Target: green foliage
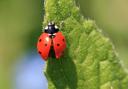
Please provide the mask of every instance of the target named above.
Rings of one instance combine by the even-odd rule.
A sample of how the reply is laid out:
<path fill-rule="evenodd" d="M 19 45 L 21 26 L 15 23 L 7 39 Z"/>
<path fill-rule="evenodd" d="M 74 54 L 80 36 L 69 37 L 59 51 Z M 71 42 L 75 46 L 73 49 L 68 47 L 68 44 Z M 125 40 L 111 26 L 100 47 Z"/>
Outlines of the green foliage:
<path fill-rule="evenodd" d="M 100 30 L 93 21 L 89 20 L 83 18 L 79 11 L 79 8 L 75 5 L 75 1 L 73 0 L 46 0 L 45 3 L 45 14 L 43 26 L 47 24 L 50 21 L 55 21 L 58 25 L 63 21 L 64 23 L 63 28 L 62 26 L 60 30 L 62 31 L 66 38 L 67 44 L 67 48 L 65 52 L 64 57 L 59 60 L 57 60 L 54 58 L 49 58 L 45 72 L 48 80 L 49 85 L 49 89 L 127 89 L 128 87 L 128 76 L 123 69 L 116 55 L 112 45 L 108 38 L 104 37 L 100 31 Z"/>

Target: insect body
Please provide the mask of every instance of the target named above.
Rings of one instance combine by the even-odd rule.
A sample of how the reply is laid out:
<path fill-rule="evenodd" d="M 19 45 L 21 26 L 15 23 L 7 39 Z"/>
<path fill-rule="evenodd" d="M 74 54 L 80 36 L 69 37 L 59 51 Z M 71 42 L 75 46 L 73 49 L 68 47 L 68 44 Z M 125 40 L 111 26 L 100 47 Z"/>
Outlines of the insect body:
<path fill-rule="evenodd" d="M 66 43 L 65 38 L 62 33 L 63 32 L 60 32 L 57 26 L 53 23 L 49 23 L 44 30 L 44 31 L 39 38 L 37 45 L 37 48 L 39 53 L 44 60 L 47 60 L 50 54 L 50 51 L 53 50 L 55 54 L 56 59 L 58 59 L 62 56 L 64 51 L 66 47 Z"/>

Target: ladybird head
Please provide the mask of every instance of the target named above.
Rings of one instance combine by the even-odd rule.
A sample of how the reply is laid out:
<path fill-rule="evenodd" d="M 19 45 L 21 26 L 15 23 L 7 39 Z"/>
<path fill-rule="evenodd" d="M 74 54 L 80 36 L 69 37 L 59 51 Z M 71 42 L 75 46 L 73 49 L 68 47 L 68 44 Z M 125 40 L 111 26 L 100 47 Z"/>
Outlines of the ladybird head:
<path fill-rule="evenodd" d="M 45 28 L 45 32 L 51 34 L 57 33 L 59 30 L 59 29 L 55 24 L 54 22 L 49 22 L 47 26 Z"/>

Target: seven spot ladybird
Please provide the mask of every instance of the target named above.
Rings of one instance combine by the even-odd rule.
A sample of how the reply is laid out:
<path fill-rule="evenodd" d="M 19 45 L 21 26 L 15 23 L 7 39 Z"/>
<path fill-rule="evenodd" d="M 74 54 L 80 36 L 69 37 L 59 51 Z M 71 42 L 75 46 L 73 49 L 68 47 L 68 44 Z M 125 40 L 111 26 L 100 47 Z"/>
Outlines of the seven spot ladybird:
<path fill-rule="evenodd" d="M 66 47 L 66 43 L 65 38 L 62 33 L 63 32 L 60 32 L 58 27 L 56 26 L 54 22 L 52 22 L 48 23 L 48 24 L 44 30 L 44 31 L 39 38 L 37 45 L 37 48 L 39 53 L 44 60 L 47 60 L 51 53 L 54 52 L 54 53 L 53 55 L 57 58 L 55 59 L 59 59 L 63 54 Z"/>

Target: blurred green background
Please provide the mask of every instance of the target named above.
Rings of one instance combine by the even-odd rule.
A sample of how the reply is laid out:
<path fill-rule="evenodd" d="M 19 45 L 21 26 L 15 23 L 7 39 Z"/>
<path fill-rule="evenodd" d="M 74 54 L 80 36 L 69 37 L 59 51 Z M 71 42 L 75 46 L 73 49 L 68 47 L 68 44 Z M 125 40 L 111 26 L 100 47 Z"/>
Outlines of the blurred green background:
<path fill-rule="evenodd" d="M 0 89 L 12 89 L 11 86 L 11 74 L 12 66 L 15 65 L 15 61 L 17 61 L 17 58 L 21 56 L 31 49 L 35 49 L 36 51 L 36 42 L 38 37 L 41 33 L 43 16 L 44 12 L 43 4 L 43 0 L 0 0 Z M 128 1 L 126 0 L 76 0 L 78 7 L 80 7 L 81 12 L 85 17 L 86 18 L 94 20 L 99 27 L 99 28 L 103 29 L 103 33 L 108 37 L 109 37 L 115 46 L 116 50 L 117 51 L 119 55 L 118 55 L 121 60 L 126 68 L 128 68 L 128 59 L 127 61 L 128 55 L 128 5 Z"/>

